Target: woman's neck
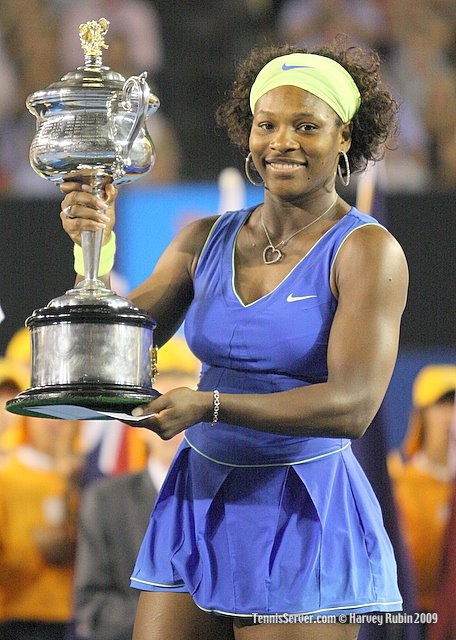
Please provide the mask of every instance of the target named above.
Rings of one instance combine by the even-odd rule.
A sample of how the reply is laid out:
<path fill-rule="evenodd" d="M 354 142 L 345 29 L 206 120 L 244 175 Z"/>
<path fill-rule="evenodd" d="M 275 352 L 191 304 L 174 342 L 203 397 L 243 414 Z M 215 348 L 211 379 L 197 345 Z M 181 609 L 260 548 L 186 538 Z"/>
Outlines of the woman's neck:
<path fill-rule="evenodd" d="M 323 219 L 333 219 L 340 208 L 336 204 L 340 200 L 336 192 L 334 191 L 323 195 L 311 194 L 306 198 L 300 198 L 300 200 L 287 200 L 265 193 L 265 199 L 261 209 L 258 211 L 262 216 L 268 228 L 269 232 L 277 238 L 281 238 L 286 236 L 304 225 L 313 223 L 319 216 Z"/>

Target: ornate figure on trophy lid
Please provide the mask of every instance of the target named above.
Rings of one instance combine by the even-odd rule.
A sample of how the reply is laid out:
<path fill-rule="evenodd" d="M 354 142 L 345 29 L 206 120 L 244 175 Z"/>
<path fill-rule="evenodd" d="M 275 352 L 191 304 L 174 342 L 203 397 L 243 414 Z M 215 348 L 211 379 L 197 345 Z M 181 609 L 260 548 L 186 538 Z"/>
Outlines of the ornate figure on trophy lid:
<path fill-rule="evenodd" d="M 77 412 L 83 408 L 114 411 L 128 409 L 159 395 L 152 387 L 155 367 L 153 336 L 155 322 L 145 311 L 138 309 L 129 301 L 110 290 L 99 277 L 100 256 L 103 231 L 82 231 L 82 250 L 84 266 L 84 279 L 72 289 L 49 303 L 45 308 L 37 310 L 25 321 L 31 332 L 32 350 L 32 386 L 7 404 L 8 411 L 40 416 L 67 417 L 63 408 L 74 407 L 72 417 L 85 417 Z M 61 80 L 29 96 L 26 103 L 28 109 L 36 118 L 36 132 L 30 148 L 30 164 L 41 177 L 59 184 L 66 180 L 82 182 L 90 186 L 94 194 L 101 193 L 108 182 L 119 185 L 138 179 L 154 166 L 155 149 L 147 129 L 147 117 L 155 112 L 160 104 L 158 98 L 150 92 L 145 73 L 127 79 L 103 64 L 102 58 L 109 21 L 103 18 L 80 25 L 79 34 L 85 57 L 83 65 L 63 76 Z"/>

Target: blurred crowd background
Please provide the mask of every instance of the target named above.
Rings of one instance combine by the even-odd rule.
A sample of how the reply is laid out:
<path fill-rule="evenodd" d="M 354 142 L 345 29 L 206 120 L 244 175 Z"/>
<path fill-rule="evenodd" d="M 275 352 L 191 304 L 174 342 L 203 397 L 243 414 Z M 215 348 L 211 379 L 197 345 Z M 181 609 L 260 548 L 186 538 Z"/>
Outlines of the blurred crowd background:
<path fill-rule="evenodd" d="M 311 49 L 331 41 L 338 33 L 346 33 L 348 41 L 374 47 L 383 59 L 384 81 L 402 105 L 399 137 L 395 143 L 396 150 L 386 157 L 384 183 L 389 191 L 413 191 L 454 188 L 456 184 L 456 12 L 453 0 L 269 0 L 182 0 L 178 6 L 168 0 L 3 0 L 0 21 L 0 157 L 0 184 L 5 194 L 49 191 L 51 186 L 31 174 L 26 161 L 35 119 L 23 108 L 27 95 L 46 86 L 84 62 L 78 35 L 79 23 L 107 16 L 111 23 L 107 38 L 109 48 L 104 55 L 104 63 L 127 77 L 147 69 L 152 87 L 163 105 L 151 122 L 151 131 L 159 152 L 159 160 L 149 179 L 155 183 L 182 180 L 214 180 L 225 166 L 241 166 L 241 159 L 215 125 L 214 114 L 232 80 L 236 63 L 254 46 L 287 41 Z"/>
<path fill-rule="evenodd" d="M 157 149 L 157 163 L 148 176 L 124 189 L 144 194 L 149 187 L 156 198 L 146 200 L 145 227 L 140 227 L 134 199 L 119 197 L 119 235 L 125 248 L 129 235 L 135 248 L 142 234 L 151 255 L 161 229 L 181 224 L 191 216 L 212 213 L 226 208 L 220 181 L 227 167 L 237 169 L 241 184 L 244 160 L 216 127 L 214 113 L 232 83 L 236 64 L 252 47 L 290 41 L 311 50 L 345 33 L 348 42 L 373 47 L 381 55 L 384 81 L 401 105 L 399 132 L 375 174 L 376 188 L 366 209 L 383 219 L 405 248 L 411 270 L 410 300 L 404 318 L 401 349 L 389 397 L 366 436 L 356 443 L 358 455 L 379 497 L 398 559 L 401 584 L 407 612 L 438 613 L 440 622 L 426 615 L 413 624 L 364 628 L 361 640 L 456 640 L 456 619 L 453 600 L 456 587 L 456 492 L 456 422 L 454 406 L 456 383 L 455 243 L 454 198 L 456 191 L 456 7 L 453 0 L 181 0 L 178 4 L 169 0 L 0 0 L 0 301 L 7 316 L 0 330 L 0 639 L 124 640 L 129 637 L 135 601 L 128 586 L 128 569 L 142 534 L 153 499 L 136 515 L 127 499 L 147 477 L 154 497 L 167 463 L 150 461 L 160 444 L 143 441 L 122 423 L 44 424 L 34 426 L 2 410 L 6 400 L 29 386 L 30 348 L 28 330 L 20 328 L 27 315 L 70 286 L 74 275 L 69 244 L 58 219 L 60 190 L 31 171 L 28 155 L 36 120 L 25 108 L 26 97 L 84 63 L 78 35 L 79 24 L 105 16 L 110 22 L 103 62 L 126 77 L 147 71 L 149 83 L 162 105 L 147 124 Z M 192 376 L 189 385 L 196 384 L 199 363 L 194 362 L 183 343 L 162 359 L 163 374 Z M 207 183 L 220 188 L 220 209 L 198 210 L 195 196 Z M 172 196 L 177 192 L 187 202 L 185 210 L 171 222 Z M 366 186 L 354 180 L 347 198 L 354 201 Z M 121 478 L 120 484 L 97 484 L 102 476 L 105 481 Z M 391 423 L 400 425 L 392 439 Z M 191 184 L 195 191 L 178 190 Z M 146 248 L 136 251 L 143 260 Z"/>

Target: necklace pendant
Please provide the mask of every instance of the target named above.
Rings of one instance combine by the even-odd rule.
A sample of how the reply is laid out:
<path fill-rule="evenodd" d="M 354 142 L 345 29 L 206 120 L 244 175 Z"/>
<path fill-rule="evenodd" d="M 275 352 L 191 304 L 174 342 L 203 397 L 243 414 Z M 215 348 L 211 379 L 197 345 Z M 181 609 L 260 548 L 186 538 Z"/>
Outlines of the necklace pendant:
<path fill-rule="evenodd" d="M 277 263 L 281 261 L 283 257 L 282 252 L 271 244 L 268 244 L 263 251 L 263 262 L 268 265 Z"/>

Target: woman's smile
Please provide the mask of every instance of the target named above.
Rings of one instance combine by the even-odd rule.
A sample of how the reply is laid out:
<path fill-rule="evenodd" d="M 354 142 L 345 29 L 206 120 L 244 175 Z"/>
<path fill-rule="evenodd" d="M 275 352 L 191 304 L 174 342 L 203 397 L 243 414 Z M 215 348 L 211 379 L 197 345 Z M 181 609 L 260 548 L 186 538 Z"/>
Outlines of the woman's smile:
<path fill-rule="evenodd" d="M 292 160 L 278 159 L 273 160 L 266 160 L 265 164 L 268 170 L 276 175 L 281 176 L 286 176 L 290 175 L 295 174 L 299 171 L 303 170 L 307 165 L 307 163 Z"/>

